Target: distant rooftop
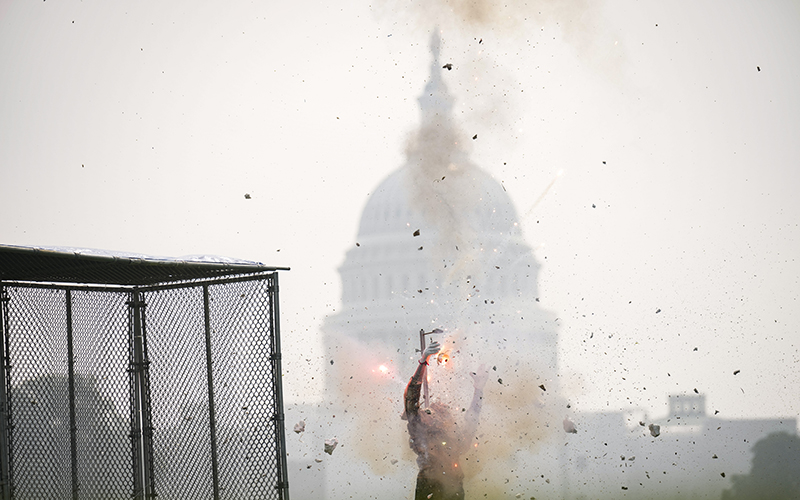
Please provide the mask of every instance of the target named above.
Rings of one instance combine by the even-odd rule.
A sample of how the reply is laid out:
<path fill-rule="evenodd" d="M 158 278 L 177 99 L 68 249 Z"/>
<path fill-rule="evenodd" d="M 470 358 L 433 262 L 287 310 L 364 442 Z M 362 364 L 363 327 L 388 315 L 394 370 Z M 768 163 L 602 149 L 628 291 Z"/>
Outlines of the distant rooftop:
<path fill-rule="evenodd" d="M 106 284 L 130 286 L 140 286 L 196 279 L 252 274 L 289 269 L 265 266 L 261 263 L 218 256 L 196 255 L 177 258 L 158 257 L 139 254 L 70 247 L 43 247 L 0 245 L 0 282 L 25 282 L 95 284 Z"/>

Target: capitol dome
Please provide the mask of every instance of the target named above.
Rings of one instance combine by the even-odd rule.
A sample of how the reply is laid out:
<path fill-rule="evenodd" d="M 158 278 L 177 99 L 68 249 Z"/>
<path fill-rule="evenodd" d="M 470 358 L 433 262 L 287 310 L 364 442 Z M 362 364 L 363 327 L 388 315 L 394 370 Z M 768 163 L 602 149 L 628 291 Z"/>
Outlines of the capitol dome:
<path fill-rule="evenodd" d="M 487 302 L 499 300 L 515 310 L 538 298 L 537 278 L 540 266 L 523 237 L 514 205 L 502 185 L 472 162 L 460 139 L 463 135 L 452 118 L 452 98 L 447 91 L 438 59 L 439 41 L 435 36 L 431 47 L 434 54 L 430 77 L 420 98 L 421 122 L 406 151 L 406 162 L 382 181 L 368 199 L 362 214 L 355 244 L 348 252 L 339 270 L 342 281 L 342 304 L 339 314 L 329 319 L 327 324 L 367 331 L 373 325 L 424 326 L 435 321 L 448 322 L 449 318 L 470 316 L 464 305 L 479 297 Z"/>

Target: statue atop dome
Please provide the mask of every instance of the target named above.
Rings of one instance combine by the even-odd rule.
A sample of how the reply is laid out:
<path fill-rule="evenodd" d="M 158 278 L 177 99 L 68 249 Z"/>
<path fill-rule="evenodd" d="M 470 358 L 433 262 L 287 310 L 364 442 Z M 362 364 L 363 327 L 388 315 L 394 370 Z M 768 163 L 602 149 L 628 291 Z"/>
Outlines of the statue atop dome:
<path fill-rule="evenodd" d="M 442 44 L 439 27 L 433 30 L 429 47 L 431 51 L 432 59 L 428 81 L 422 94 L 418 99 L 422 115 L 422 122 L 424 123 L 437 116 L 444 118 L 449 118 L 452 112 L 453 100 L 442 78 L 442 68 L 440 60 L 441 44 Z"/>

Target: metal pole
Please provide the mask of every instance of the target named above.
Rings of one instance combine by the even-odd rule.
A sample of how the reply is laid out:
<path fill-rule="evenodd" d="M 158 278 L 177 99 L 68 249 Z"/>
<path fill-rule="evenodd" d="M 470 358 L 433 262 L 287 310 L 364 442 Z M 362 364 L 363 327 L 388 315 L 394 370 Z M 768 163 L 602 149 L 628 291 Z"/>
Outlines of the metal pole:
<path fill-rule="evenodd" d="M 203 297 L 205 328 L 206 353 L 207 371 L 208 398 L 209 402 L 209 417 L 211 440 L 211 456 L 212 474 L 213 496 L 214 500 L 219 500 L 219 494 L 218 462 L 217 447 L 217 437 L 216 426 L 213 377 L 212 362 L 211 337 L 208 285 L 203 285 Z"/>
<path fill-rule="evenodd" d="M 140 294 L 141 302 L 138 309 L 140 317 L 141 337 L 141 357 L 140 372 L 141 398 L 142 443 L 144 468 L 145 490 L 146 498 L 151 499 L 156 498 L 153 474 L 153 434 L 150 393 L 149 388 L 149 360 L 147 346 L 147 335 L 144 294 Z"/>
<path fill-rule="evenodd" d="M 139 291 L 135 290 L 131 293 L 132 299 L 129 304 L 132 310 L 133 318 L 133 357 L 132 370 L 134 390 L 133 435 L 135 455 L 134 460 L 134 498 L 143 500 L 155 497 L 154 496 L 150 466 L 152 462 L 152 457 L 149 452 L 152 444 L 152 439 L 147 412 L 147 406 L 146 361 L 144 355 L 144 343 L 142 317 L 144 304 L 141 300 Z"/>
<path fill-rule="evenodd" d="M 65 293 L 67 332 L 68 377 L 70 429 L 71 463 L 72 485 L 72 499 L 77 500 L 79 486 L 78 482 L 77 457 L 77 431 L 75 409 L 75 387 L 73 337 L 73 326 L 71 290 L 67 289 Z"/>
<path fill-rule="evenodd" d="M 144 491 L 143 468 L 141 429 L 142 425 L 141 419 L 140 388 L 138 377 L 138 363 L 141 355 L 139 342 L 141 329 L 138 307 L 139 295 L 138 291 L 132 291 L 129 303 L 132 327 L 131 332 L 131 346 L 130 373 L 133 398 L 131 412 L 131 435 L 133 454 L 134 487 L 133 496 L 134 500 L 144 500 Z"/>
<path fill-rule="evenodd" d="M 287 467 L 286 453 L 284 416 L 281 363 L 280 331 L 279 312 L 278 273 L 274 272 L 272 276 L 273 282 L 271 298 L 272 314 L 273 346 L 272 354 L 275 397 L 275 428 L 278 441 L 278 454 L 279 466 L 277 487 L 282 500 L 289 500 L 288 465 Z"/>
<path fill-rule="evenodd" d="M 8 421 L 10 417 L 10 410 L 7 391 L 7 371 L 10 367 L 6 355 L 6 343 L 8 332 L 8 317 L 7 304 L 9 300 L 4 287 L 0 286 L 0 486 L 3 500 L 10 500 L 12 496 L 10 446 L 10 426 Z"/>

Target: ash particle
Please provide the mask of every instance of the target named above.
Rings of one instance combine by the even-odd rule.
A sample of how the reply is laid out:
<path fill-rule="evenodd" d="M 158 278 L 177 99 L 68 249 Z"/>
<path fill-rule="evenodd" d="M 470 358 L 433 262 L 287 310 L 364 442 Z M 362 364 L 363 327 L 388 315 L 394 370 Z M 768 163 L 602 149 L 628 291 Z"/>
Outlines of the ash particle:
<path fill-rule="evenodd" d="M 650 424 L 648 428 L 649 428 L 650 432 L 653 437 L 658 437 L 660 434 L 660 426 L 656 424 Z"/>
<path fill-rule="evenodd" d="M 443 69 L 447 69 L 448 71 L 452 70 L 453 66 L 452 63 L 448 63 L 442 66 Z"/>

